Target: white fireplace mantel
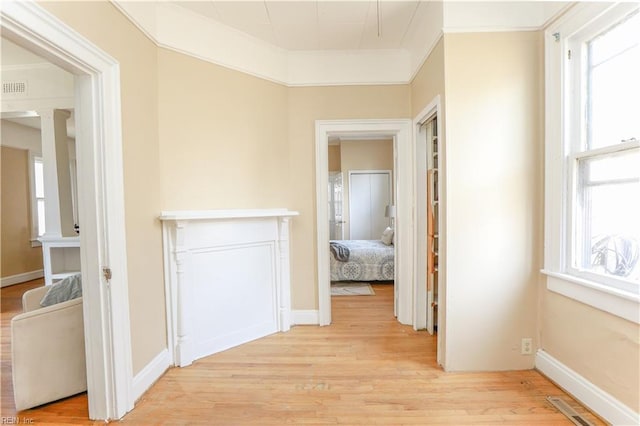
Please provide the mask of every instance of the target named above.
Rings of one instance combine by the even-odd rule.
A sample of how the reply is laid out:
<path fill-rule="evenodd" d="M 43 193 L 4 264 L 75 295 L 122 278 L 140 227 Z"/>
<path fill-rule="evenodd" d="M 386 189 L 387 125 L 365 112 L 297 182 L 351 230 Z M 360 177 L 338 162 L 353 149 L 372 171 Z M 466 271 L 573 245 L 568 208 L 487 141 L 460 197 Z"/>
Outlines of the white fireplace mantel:
<path fill-rule="evenodd" d="M 163 211 L 160 217 L 163 225 L 163 241 L 167 303 L 168 342 L 174 365 L 187 366 L 197 359 L 279 331 L 284 332 L 290 329 L 291 321 L 289 241 L 290 219 L 300 213 L 284 209 L 239 210 Z"/>

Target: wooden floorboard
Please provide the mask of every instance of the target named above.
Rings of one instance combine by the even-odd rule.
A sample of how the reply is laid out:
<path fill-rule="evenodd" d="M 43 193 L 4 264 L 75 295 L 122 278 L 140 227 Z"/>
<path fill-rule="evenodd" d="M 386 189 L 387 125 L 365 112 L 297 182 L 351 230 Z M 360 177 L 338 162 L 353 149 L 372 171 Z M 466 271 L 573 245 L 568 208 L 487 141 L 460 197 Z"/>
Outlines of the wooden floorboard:
<path fill-rule="evenodd" d="M 445 373 L 436 364 L 436 337 L 399 324 L 393 316 L 393 285 L 373 285 L 376 296 L 340 296 L 332 298 L 333 325 L 327 327 L 295 326 L 290 332 L 275 334 L 199 360 L 188 368 L 172 368 L 138 401 L 134 410 L 122 419 L 122 423 L 146 425 L 285 425 L 325 424 L 336 425 L 569 425 L 573 424 L 546 401 L 548 395 L 561 396 L 579 412 L 596 425 L 604 424 L 540 374 L 534 370 L 490 373 Z M 2 417 L 19 416 L 36 424 L 98 424 L 87 420 L 86 394 L 16 414 L 13 405 L 10 372 L 10 339 L 8 335 L 10 318 L 20 311 L 18 295 L 31 284 L 2 288 Z"/>

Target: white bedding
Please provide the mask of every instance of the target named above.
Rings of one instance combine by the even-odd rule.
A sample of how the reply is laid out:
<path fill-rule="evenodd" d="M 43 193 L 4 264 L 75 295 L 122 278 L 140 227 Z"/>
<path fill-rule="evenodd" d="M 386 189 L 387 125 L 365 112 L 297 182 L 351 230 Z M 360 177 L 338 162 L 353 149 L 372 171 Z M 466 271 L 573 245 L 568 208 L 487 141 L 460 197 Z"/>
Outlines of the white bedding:
<path fill-rule="evenodd" d="M 336 240 L 335 242 L 339 243 L 345 246 L 349 249 L 350 253 L 348 261 L 344 262 L 336 260 L 334 254 L 330 252 L 330 277 L 331 281 L 388 281 L 394 279 L 394 245 L 386 245 L 379 240 Z"/>

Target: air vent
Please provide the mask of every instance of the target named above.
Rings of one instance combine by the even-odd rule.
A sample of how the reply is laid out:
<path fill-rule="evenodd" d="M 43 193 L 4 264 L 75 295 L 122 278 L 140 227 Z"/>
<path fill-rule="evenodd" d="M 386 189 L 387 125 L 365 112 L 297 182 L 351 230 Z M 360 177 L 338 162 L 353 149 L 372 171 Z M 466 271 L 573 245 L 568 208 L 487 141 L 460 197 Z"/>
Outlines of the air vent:
<path fill-rule="evenodd" d="M 2 91 L 3 95 L 26 95 L 27 89 L 27 81 L 9 81 L 2 83 Z"/>
<path fill-rule="evenodd" d="M 554 406 L 563 414 L 576 425 L 581 426 L 593 426 L 593 424 L 586 419 L 575 411 L 569 404 L 562 399 L 558 397 L 548 396 L 547 400 Z"/>

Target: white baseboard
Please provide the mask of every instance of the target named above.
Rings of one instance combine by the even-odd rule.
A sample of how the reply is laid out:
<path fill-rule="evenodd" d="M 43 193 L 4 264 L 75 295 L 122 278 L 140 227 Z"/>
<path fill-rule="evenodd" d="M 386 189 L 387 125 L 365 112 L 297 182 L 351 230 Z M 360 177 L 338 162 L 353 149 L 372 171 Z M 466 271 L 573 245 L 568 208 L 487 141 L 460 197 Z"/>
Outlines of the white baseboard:
<path fill-rule="evenodd" d="M 588 408 L 607 421 L 614 425 L 636 425 L 640 424 L 640 415 L 621 402 L 580 375 L 553 357 L 543 350 L 538 350 L 535 359 L 535 365 L 536 369 L 553 381 L 578 400 Z"/>
<path fill-rule="evenodd" d="M 291 321 L 292 325 L 319 325 L 319 310 L 291 310 Z"/>
<path fill-rule="evenodd" d="M 32 271 L 14 275 L 0 278 L 0 288 L 1 288 L 21 283 L 37 279 L 44 277 L 44 272 L 42 268 L 38 270 Z"/>
<path fill-rule="evenodd" d="M 168 349 L 165 348 L 148 364 L 137 374 L 134 377 L 132 383 L 134 401 L 136 401 L 161 377 L 170 366 L 171 362 Z"/>

